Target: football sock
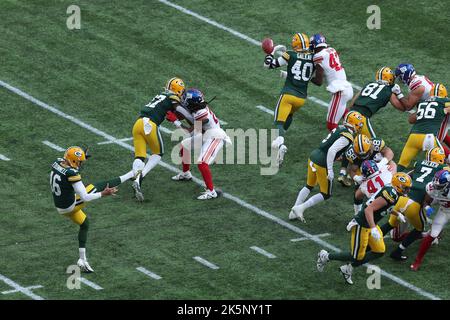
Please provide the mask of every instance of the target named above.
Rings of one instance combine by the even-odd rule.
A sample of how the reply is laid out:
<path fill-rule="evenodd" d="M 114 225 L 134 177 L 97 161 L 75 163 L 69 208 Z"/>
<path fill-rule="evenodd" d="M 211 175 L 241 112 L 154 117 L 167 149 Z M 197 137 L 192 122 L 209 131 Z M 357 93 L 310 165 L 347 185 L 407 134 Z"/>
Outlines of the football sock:
<path fill-rule="evenodd" d="M 206 186 L 210 191 L 213 191 L 214 189 L 211 172 L 210 171 L 208 163 L 202 162 L 198 164 L 199 171 L 201 172 L 201 173 Z"/>
<path fill-rule="evenodd" d="M 341 169 L 340 173 L 346 174 L 347 173 L 346 168 L 348 167 L 349 163 L 349 161 L 346 156 L 343 156 L 342 158 L 341 165 Z M 343 172 L 344 171 L 346 172 Z"/>
<path fill-rule="evenodd" d="M 448 134 L 447 134 L 444 139 L 445 140 L 443 140 L 445 144 L 449 147 L 450 147 L 450 135 Z"/>
<path fill-rule="evenodd" d="M 279 132 L 278 133 L 279 136 L 284 136 L 285 132 L 284 125 L 286 124 L 283 122 L 276 122 L 276 128 L 277 128 Z"/>
<path fill-rule="evenodd" d="M 99 192 L 103 191 L 106 187 L 108 184 L 109 188 L 115 187 L 121 184 L 121 178 L 119 177 L 117 177 L 110 180 L 98 182 L 94 184 L 95 189 L 96 187 L 97 192 Z"/>
<path fill-rule="evenodd" d="M 180 151 L 180 155 L 182 158 L 182 168 L 183 172 L 186 172 L 190 170 L 190 166 L 189 161 L 190 161 L 189 157 L 189 153 L 182 147 Z"/>
<path fill-rule="evenodd" d="M 291 124 L 293 119 L 293 115 L 292 114 L 288 116 L 285 123 L 284 124 L 283 129 L 287 131 Z"/>
<path fill-rule="evenodd" d="M 309 188 L 305 187 L 303 187 L 298 194 L 295 204 L 295 205 L 299 205 L 299 204 L 303 203 L 310 193 L 311 190 Z"/>
<path fill-rule="evenodd" d="M 133 163 L 132 168 L 134 177 L 136 175 L 138 171 L 142 171 L 145 165 L 145 161 L 144 163 L 145 158 L 136 158 Z"/>
<path fill-rule="evenodd" d="M 134 177 L 134 173 L 133 170 L 132 170 L 127 173 L 119 177 L 120 178 L 120 182 L 123 183 L 130 179 Z"/>
<path fill-rule="evenodd" d="M 311 197 L 303 204 L 305 208 L 305 209 L 313 206 L 325 200 L 322 194 L 320 193 L 317 194 Z"/>
<path fill-rule="evenodd" d="M 80 259 L 85 260 L 86 260 L 86 249 L 84 248 L 79 248 L 79 253 Z"/>
<path fill-rule="evenodd" d="M 401 250 L 404 250 L 413 243 L 413 242 L 422 237 L 422 232 L 415 229 L 413 229 L 406 237 L 399 246 L 400 251 Z"/>
<path fill-rule="evenodd" d="M 357 194 L 355 192 L 354 199 L 354 205 L 355 215 L 361 210 L 363 202 L 363 199 L 357 199 L 355 195 Z"/>
<path fill-rule="evenodd" d="M 89 221 L 87 217 L 86 217 L 84 221 L 80 226 L 80 227 L 78 235 L 79 244 L 79 248 L 84 248 L 86 247 L 87 237 L 89 226 Z"/>
<path fill-rule="evenodd" d="M 430 235 L 427 235 L 422 241 L 420 246 L 419 251 L 416 257 L 415 262 L 421 263 L 423 259 L 424 256 L 430 247 L 435 238 Z"/>
<path fill-rule="evenodd" d="M 393 229 L 394 227 L 389 224 L 389 222 L 386 222 L 386 223 L 382 225 L 380 229 L 381 229 L 383 236 L 385 235 Z"/>
<path fill-rule="evenodd" d="M 357 215 L 361 209 L 362 208 L 362 204 L 354 204 L 354 211 L 355 213 L 353 214 Z"/>
<path fill-rule="evenodd" d="M 445 155 L 447 158 L 450 153 L 450 149 L 445 145 L 441 144 L 442 147 L 445 153 Z"/>
<path fill-rule="evenodd" d="M 330 132 L 334 129 L 338 127 L 338 124 L 330 122 L 327 122 L 327 128 Z"/>
<path fill-rule="evenodd" d="M 161 156 L 156 154 L 150 156 L 145 166 L 142 170 L 142 176 L 144 177 L 158 164 L 161 159 Z"/>
<path fill-rule="evenodd" d="M 371 252 L 366 252 L 364 259 L 355 261 L 352 264 L 353 267 L 357 267 L 362 265 L 370 261 L 380 258 L 385 254 L 383 253 L 378 253 L 370 251 Z"/>
<path fill-rule="evenodd" d="M 328 257 L 330 261 L 331 260 L 335 260 L 340 261 L 349 262 L 353 261 L 353 257 L 351 253 L 347 253 L 342 252 L 338 253 L 330 253 Z"/>

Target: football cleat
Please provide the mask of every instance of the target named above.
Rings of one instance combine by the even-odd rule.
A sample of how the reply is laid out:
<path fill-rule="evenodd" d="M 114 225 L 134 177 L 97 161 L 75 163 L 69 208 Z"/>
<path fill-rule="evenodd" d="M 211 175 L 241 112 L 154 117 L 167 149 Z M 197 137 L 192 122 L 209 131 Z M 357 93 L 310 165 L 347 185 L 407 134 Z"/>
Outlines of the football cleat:
<path fill-rule="evenodd" d="M 353 185 L 353 182 L 350 176 L 345 174 L 339 174 L 338 181 L 340 183 L 345 187 L 349 187 Z"/>
<path fill-rule="evenodd" d="M 322 249 L 318 254 L 318 258 L 316 263 L 317 269 L 319 272 L 323 272 L 324 268 L 326 264 L 329 260 L 328 256 L 329 254 L 327 251 Z"/>
<path fill-rule="evenodd" d="M 277 157 L 277 161 L 278 167 L 282 167 L 281 166 L 284 160 L 284 157 L 287 152 L 287 147 L 283 144 L 279 147 Z"/>
<path fill-rule="evenodd" d="M 201 195 L 196 198 L 199 200 L 205 200 L 214 199 L 218 197 L 219 196 L 217 192 L 215 190 L 209 191 L 211 190 L 205 190 Z"/>
<path fill-rule="evenodd" d="M 171 179 L 175 181 L 187 181 L 192 180 L 192 175 L 190 171 L 185 171 L 187 172 L 182 172 L 172 177 Z"/>
<path fill-rule="evenodd" d="M 132 184 L 132 188 L 134 189 L 136 199 L 141 202 L 145 201 L 144 200 L 144 196 L 141 190 L 140 181 L 142 181 L 142 177 L 141 172 L 139 172 L 136 177 Z"/>
<path fill-rule="evenodd" d="M 304 223 L 306 223 L 306 221 L 304 218 L 303 213 L 305 209 L 302 203 L 300 205 L 292 207 L 291 211 L 289 215 L 289 219 L 291 220 L 298 219 Z"/>
<path fill-rule="evenodd" d="M 93 268 L 91 267 L 87 261 L 88 260 L 79 259 L 77 263 L 77 265 L 81 270 L 82 272 L 86 273 L 90 273 L 94 272 Z"/>
<path fill-rule="evenodd" d="M 347 284 L 353 285 L 353 282 L 351 278 L 353 270 L 353 268 L 351 264 L 345 264 L 347 265 L 342 265 L 339 269 L 345 280 Z"/>
<path fill-rule="evenodd" d="M 390 256 L 393 260 L 400 261 L 404 261 L 408 259 L 409 258 L 405 255 L 403 255 L 403 252 L 401 250 L 397 249 L 390 254 Z"/>
<path fill-rule="evenodd" d="M 412 264 L 411 263 L 410 269 L 413 271 L 418 271 L 418 270 L 420 267 L 421 263 L 420 263 L 416 261 Z"/>

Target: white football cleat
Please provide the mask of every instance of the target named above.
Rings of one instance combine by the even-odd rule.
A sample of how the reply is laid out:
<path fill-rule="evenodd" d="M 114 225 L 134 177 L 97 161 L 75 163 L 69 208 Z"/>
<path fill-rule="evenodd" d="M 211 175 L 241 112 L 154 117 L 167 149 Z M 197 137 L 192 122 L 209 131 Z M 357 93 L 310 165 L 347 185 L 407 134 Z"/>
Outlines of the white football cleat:
<path fill-rule="evenodd" d="M 82 272 L 86 273 L 90 273 L 94 272 L 93 268 L 91 267 L 87 261 L 88 260 L 79 259 L 77 263 L 77 265 L 81 270 Z"/>
<path fill-rule="evenodd" d="M 185 181 L 192 180 L 192 175 L 190 171 L 185 171 L 187 172 L 182 172 L 176 175 L 171 178 L 174 181 Z"/>
<path fill-rule="evenodd" d="M 305 209 L 306 209 L 303 204 L 302 204 L 292 207 L 291 212 L 289 215 L 289 219 L 293 220 L 293 219 L 297 218 L 298 219 L 304 223 L 306 223 L 306 221 L 304 218 L 303 214 Z"/>
<path fill-rule="evenodd" d="M 132 184 L 132 188 L 134 189 L 136 199 L 141 202 L 145 201 L 144 200 L 144 196 L 141 190 L 140 183 L 138 178 L 134 180 Z"/>
<path fill-rule="evenodd" d="M 277 157 L 277 161 L 278 167 L 282 167 L 281 166 L 284 160 L 284 157 L 287 152 L 287 147 L 283 144 L 279 147 Z"/>
<path fill-rule="evenodd" d="M 199 200 L 205 200 L 214 199 L 218 197 L 218 193 L 214 190 L 210 191 L 211 190 L 205 190 L 201 195 L 196 198 Z"/>
<path fill-rule="evenodd" d="M 323 272 L 324 268 L 326 264 L 329 260 L 329 256 L 328 258 L 329 253 L 325 250 L 322 249 L 318 254 L 318 257 L 316 265 L 319 272 Z"/>
<path fill-rule="evenodd" d="M 353 282 L 351 278 L 352 274 L 353 268 L 351 264 L 345 264 L 347 265 L 342 265 L 339 269 L 345 280 L 347 284 L 353 285 Z"/>

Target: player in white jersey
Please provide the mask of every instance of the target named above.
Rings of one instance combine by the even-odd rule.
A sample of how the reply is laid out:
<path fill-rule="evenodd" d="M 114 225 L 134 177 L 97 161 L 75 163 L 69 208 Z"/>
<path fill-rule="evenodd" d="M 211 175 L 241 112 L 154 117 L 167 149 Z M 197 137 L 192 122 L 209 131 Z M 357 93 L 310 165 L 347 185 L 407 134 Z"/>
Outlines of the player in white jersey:
<path fill-rule="evenodd" d="M 417 271 L 422 263 L 424 256 L 434 241 L 440 234 L 450 218 L 450 197 L 449 193 L 450 189 L 450 172 L 444 169 L 437 171 L 432 181 L 426 185 L 427 198 L 426 202 L 430 204 L 439 203 L 439 208 L 437 213 L 433 220 L 430 233 L 423 239 L 414 263 L 410 266 L 412 270 Z M 431 214 L 434 210 L 429 206 L 425 206 L 425 210 L 427 211 L 427 215 Z"/>
<path fill-rule="evenodd" d="M 197 160 L 199 170 L 201 173 L 206 187 L 205 191 L 196 199 L 205 200 L 217 198 L 221 193 L 215 190 L 209 165 L 213 162 L 217 155 L 224 145 L 224 141 L 231 143 L 230 139 L 221 128 L 219 121 L 206 102 L 201 91 L 197 89 L 188 89 L 184 102 L 187 108 L 192 114 L 194 121 L 194 128 L 190 137 L 182 141 L 182 147 L 181 151 L 183 172 L 171 178 L 175 181 L 192 180 L 192 175 L 190 171 L 191 154 L 191 150 L 197 146 L 201 146 L 200 154 Z"/>
<path fill-rule="evenodd" d="M 328 107 L 327 122 L 327 127 L 330 132 L 337 127 L 340 120 L 346 113 L 346 103 L 353 98 L 353 90 L 351 85 L 347 80 L 346 73 L 340 61 L 339 56 L 335 49 L 327 45 L 325 37 L 321 34 L 316 34 L 311 37 L 310 41 L 311 47 L 314 51 L 314 56 L 313 60 L 316 71 L 316 75 L 311 81 L 318 86 L 322 85 L 324 76 L 326 78 L 327 84 L 326 89 L 332 94 L 332 98 Z"/>

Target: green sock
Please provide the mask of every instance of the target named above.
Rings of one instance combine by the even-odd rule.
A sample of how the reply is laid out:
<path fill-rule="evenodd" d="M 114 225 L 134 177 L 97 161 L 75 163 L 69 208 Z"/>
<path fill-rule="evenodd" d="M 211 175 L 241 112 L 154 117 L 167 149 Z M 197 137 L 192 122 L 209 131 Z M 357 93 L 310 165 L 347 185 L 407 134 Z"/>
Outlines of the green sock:
<path fill-rule="evenodd" d="M 79 244 L 79 248 L 84 248 L 86 247 L 87 237 L 89 226 L 89 221 L 87 217 L 86 218 L 82 224 L 81 223 L 78 235 Z"/>
<path fill-rule="evenodd" d="M 284 124 L 286 123 L 277 121 L 276 123 L 275 121 L 275 125 L 279 132 L 278 131 L 279 136 L 284 136 L 284 135 L 286 131 L 284 128 Z"/>
<path fill-rule="evenodd" d="M 369 251 L 371 252 L 366 252 L 366 254 L 363 260 L 355 261 L 352 264 L 353 267 L 357 267 L 362 265 L 370 261 L 380 258 L 385 254 L 383 253 L 377 253 L 373 252 Z"/>
<path fill-rule="evenodd" d="M 107 183 L 108 184 L 110 188 L 115 187 L 121 184 L 121 181 L 119 177 L 117 177 L 110 180 L 98 182 L 94 184 L 94 186 L 97 190 L 97 192 L 99 192 L 103 191 L 106 187 Z"/>
<path fill-rule="evenodd" d="M 291 124 L 293 120 L 293 115 L 289 115 L 287 118 L 285 123 L 284 124 L 283 129 L 287 131 Z"/>
<path fill-rule="evenodd" d="M 339 253 L 330 253 L 328 257 L 329 257 L 329 260 L 334 260 L 341 261 L 350 262 L 354 260 L 351 254 L 352 253 L 346 253 L 343 252 Z"/>
<path fill-rule="evenodd" d="M 382 225 L 380 229 L 381 229 L 383 236 L 385 235 L 393 229 L 394 227 L 389 224 L 389 222 L 386 222 L 386 223 Z"/>

